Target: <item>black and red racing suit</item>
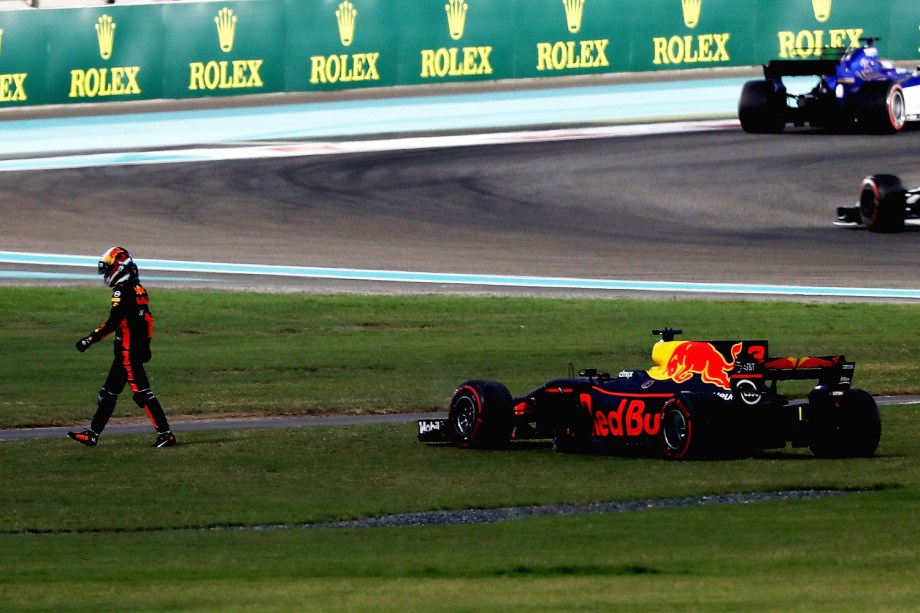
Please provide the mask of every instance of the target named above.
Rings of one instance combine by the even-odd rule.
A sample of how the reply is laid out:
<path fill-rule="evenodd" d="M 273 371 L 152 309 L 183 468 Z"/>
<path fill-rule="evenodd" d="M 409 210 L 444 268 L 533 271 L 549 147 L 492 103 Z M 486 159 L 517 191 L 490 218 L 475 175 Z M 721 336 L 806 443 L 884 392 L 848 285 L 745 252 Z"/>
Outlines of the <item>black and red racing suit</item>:
<path fill-rule="evenodd" d="M 149 308 L 149 297 L 144 287 L 136 281 L 116 285 L 111 298 L 111 309 L 107 320 L 82 341 L 86 345 L 80 350 L 115 333 L 114 351 L 115 356 L 104 385 L 99 394 L 97 411 L 92 422 L 91 429 L 97 434 L 101 433 L 114 411 L 118 396 L 128 384 L 133 392 L 133 401 L 145 411 L 158 432 L 167 432 L 170 428 L 162 407 L 151 389 L 144 366 L 151 358 L 150 346 L 153 332 L 153 316 Z"/>

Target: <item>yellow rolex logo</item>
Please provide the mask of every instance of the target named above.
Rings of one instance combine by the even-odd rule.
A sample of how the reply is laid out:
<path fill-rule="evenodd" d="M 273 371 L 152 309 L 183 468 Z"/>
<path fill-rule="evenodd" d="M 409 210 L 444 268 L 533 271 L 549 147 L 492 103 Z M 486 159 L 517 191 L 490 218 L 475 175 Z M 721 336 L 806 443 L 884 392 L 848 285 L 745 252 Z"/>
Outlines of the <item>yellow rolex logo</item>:
<path fill-rule="evenodd" d="M 695 28 L 698 24 L 701 11 L 702 0 L 681 0 L 684 22 L 687 27 L 691 29 Z"/>
<path fill-rule="evenodd" d="M 100 54 L 103 60 L 107 60 L 111 57 L 114 43 L 114 38 L 116 26 L 111 17 L 107 15 L 102 15 L 98 20 L 95 27 L 96 31 Z"/>
<path fill-rule="evenodd" d="M 826 22 L 830 17 L 832 5 L 832 0 L 812 0 L 813 9 L 816 20 L 822 23 Z"/>
<path fill-rule="evenodd" d="M 447 13 L 449 29 L 451 38 L 455 40 L 461 39 L 463 35 L 465 26 L 465 20 L 469 5 L 462 0 L 449 0 L 448 4 L 444 5 Z"/>
<path fill-rule="evenodd" d="M 564 5 L 568 29 L 572 33 L 576 33 L 580 30 L 583 15 L 583 11 L 585 0 L 562 0 Z"/>
<path fill-rule="evenodd" d="M 340 38 L 343 46 L 349 46 L 353 40 L 355 29 L 357 11 L 352 3 L 347 0 L 344 0 L 339 6 L 335 13 L 338 23 Z"/>
<path fill-rule="evenodd" d="M 235 26 L 237 22 L 237 16 L 234 15 L 232 9 L 225 7 L 218 11 L 218 15 L 214 18 L 217 28 L 220 49 L 224 52 L 230 52 L 233 48 L 235 32 Z"/>

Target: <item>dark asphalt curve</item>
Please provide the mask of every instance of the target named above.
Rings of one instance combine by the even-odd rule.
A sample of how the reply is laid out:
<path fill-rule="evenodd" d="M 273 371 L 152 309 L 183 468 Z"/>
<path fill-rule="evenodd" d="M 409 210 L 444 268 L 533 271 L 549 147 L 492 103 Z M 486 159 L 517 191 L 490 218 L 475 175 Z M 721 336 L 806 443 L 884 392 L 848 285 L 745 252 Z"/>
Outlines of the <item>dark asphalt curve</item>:
<path fill-rule="evenodd" d="M 832 226 L 836 206 L 854 202 L 860 180 L 869 173 L 900 173 L 908 184 L 920 184 L 920 130 L 887 137 L 798 131 L 770 137 L 731 131 L 298 158 L 0 173 L 0 243 L 5 250 L 93 255 L 114 243 L 127 245 L 138 259 L 153 258 L 443 272 L 656 280 L 907 288 L 920 288 L 920 232 L 883 235 Z M 245 285 L 273 289 L 294 283 L 289 279 L 244 279 Z M 305 280 L 298 289 L 326 291 L 328 283 Z"/>

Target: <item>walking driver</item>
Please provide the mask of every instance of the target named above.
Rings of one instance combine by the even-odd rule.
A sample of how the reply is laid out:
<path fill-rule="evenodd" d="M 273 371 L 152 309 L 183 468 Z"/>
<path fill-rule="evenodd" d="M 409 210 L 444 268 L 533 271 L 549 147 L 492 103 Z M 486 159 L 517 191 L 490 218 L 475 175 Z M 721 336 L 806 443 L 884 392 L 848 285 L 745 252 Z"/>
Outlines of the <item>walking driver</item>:
<path fill-rule="evenodd" d="M 107 378 L 98 396 L 98 407 L 89 428 L 79 432 L 69 432 L 67 436 L 84 445 L 94 446 L 114 411 L 118 396 L 127 384 L 133 392 L 133 401 L 145 410 L 158 434 L 153 447 L 170 447 L 176 445 L 176 438 L 172 433 L 162 406 L 150 388 L 144 365 L 151 358 L 150 345 L 153 328 L 153 317 L 149 309 L 147 292 L 140 282 L 137 267 L 129 253 L 123 247 L 112 247 L 102 255 L 98 264 L 98 273 L 103 276 L 104 282 L 113 289 L 110 314 L 106 322 L 76 343 L 76 348 L 82 353 L 93 344 L 115 332 L 115 356 Z"/>

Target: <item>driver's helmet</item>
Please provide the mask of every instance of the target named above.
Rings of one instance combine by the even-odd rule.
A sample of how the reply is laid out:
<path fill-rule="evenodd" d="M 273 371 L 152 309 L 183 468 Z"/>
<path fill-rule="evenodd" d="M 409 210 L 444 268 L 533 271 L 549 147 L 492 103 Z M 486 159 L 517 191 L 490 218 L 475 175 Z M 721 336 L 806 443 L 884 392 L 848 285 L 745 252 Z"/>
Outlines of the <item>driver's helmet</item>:
<path fill-rule="evenodd" d="M 111 288 L 131 280 L 138 281 L 138 269 L 131 256 L 125 248 L 115 246 L 108 249 L 102 254 L 98 263 L 98 274 L 103 276 L 103 282 Z"/>

